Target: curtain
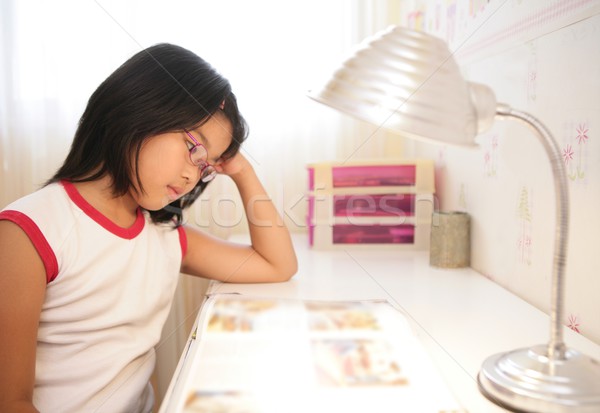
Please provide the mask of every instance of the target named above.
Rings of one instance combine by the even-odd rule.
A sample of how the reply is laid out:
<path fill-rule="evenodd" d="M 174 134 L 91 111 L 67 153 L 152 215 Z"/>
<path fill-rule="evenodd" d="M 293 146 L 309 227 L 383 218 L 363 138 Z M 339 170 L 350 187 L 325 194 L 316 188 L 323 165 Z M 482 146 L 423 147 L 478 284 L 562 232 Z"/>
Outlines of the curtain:
<path fill-rule="evenodd" d="M 159 42 L 170 42 L 188 48 L 207 60 L 231 81 L 242 111 L 250 126 L 250 136 L 243 148 L 292 231 L 304 231 L 306 176 L 305 163 L 326 160 L 347 160 L 401 155 L 402 146 L 383 131 L 347 117 L 308 99 L 305 93 L 323 82 L 359 40 L 393 22 L 399 15 L 395 0 L 307 0 L 296 2 L 272 0 L 172 1 L 72 0 L 21 0 L 0 2 L 0 156 L 2 163 L 0 170 L 0 208 L 40 187 L 61 164 L 68 150 L 79 118 L 91 93 L 115 69 L 130 56 L 144 48 Z M 206 282 L 183 276 L 178 288 L 174 305 L 158 349 L 158 397 L 165 391 L 201 302 Z M 185 217 L 188 223 L 223 237 L 246 230 L 236 192 L 227 177 L 219 177 Z"/>

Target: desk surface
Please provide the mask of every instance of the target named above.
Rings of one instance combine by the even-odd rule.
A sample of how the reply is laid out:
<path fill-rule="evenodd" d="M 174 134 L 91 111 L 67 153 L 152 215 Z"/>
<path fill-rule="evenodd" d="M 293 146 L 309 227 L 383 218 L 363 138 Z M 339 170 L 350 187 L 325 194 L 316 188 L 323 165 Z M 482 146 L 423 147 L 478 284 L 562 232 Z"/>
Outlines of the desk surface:
<path fill-rule="evenodd" d="M 413 252 L 388 250 L 376 251 L 370 250 L 318 251 L 309 249 L 306 236 L 294 235 L 299 264 L 298 274 L 287 283 L 269 284 L 237 284 L 211 283 L 207 294 L 231 293 L 278 298 L 293 298 L 311 300 L 352 300 L 385 299 L 404 313 L 452 392 L 465 409 L 472 413 L 506 412 L 487 400 L 478 391 L 476 378 L 484 359 L 496 353 L 548 342 L 550 321 L 549 316 L 470 268 L 449 270 L 429 267 L 427 252 Z M 160 410 L 166 413 L 181 396 L 181 385 L 189 371 L 188 354 L 193 353 L 196 340 L 191 335 L 188 345 L 181 358 Z M 568 346 L 600 361 L 600 346 L 565 327 L 565 341 Z"/>

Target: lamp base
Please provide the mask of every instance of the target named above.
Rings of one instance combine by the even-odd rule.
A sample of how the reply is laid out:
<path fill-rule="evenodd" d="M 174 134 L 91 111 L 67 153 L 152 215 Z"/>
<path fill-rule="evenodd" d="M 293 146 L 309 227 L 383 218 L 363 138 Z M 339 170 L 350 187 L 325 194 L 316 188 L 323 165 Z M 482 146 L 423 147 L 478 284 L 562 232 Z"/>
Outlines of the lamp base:
<path fill-rule="evenodd" d="M 478 376 L 479 390 L 491 401 L 508 409 L 519 412 L 544 413 L 596 413 L 600 412 L 600 362 L 567 348 L 564 359 L 552 360 L 547 357 L 547 346 L 540 345 L 532 347 L 494 355 L 485 360 Z"/>

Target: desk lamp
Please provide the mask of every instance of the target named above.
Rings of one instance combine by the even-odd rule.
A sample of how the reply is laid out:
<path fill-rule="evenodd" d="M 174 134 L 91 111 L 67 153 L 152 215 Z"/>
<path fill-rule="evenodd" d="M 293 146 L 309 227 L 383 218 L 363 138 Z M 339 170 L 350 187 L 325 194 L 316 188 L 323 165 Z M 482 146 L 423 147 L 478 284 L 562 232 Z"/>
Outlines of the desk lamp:
<path fill-rule="evenodd" d="M 320 90 L 309 92 L 310 98 L 370 123 L 395 131 L 412 138 L 466 146 L 475 145 L 475 137 L 489 128 L 496 117 L 517 119 L 532 127 L 541 141 L 551 163 L 557 204 L 556 213 L 555 245 L 551 291 L 550 336 L 549 343 L 493 355 L 485 360 L 478 375 L 479 390 L 493 402 L 511 410 L 543 413 L 566 412 L 600 413 L 600 362 L 566 346 L 563 341 L 562 319 L 568 231 L 569 205 L 567 176 L 558 145 L 546 127 L 533 116 L 497 102 L 493 91 L 485 85 L 468 82 L 462 77 L 452 54 L 442 40 L 422 32 L 392 26 L 364 41 Z"/>

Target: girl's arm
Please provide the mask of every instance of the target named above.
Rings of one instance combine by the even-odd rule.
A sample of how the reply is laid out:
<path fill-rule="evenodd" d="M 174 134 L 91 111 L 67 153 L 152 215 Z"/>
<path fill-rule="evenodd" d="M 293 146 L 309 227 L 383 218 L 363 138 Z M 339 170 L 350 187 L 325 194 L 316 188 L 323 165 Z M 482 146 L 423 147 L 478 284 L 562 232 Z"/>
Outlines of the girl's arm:
<path fill-rule="evenodd" d="M 45 269 L 41 259 L 25 233 L 15 223 L 0 220 L 0 412 L 37 412 L 32 402 L 35 374 L 37 332 L 46 285 Z"/>
<path fill-rule="evenodd" d="M 182 265 L 182 272 L 220 281 L 240 283 L 259 282 L 277 282 L 289 280 L 297 271 L 297 261 L 289 232 L 259 180 L 252 166 L 242 154 L 238 154 L 232 158 L 215 166 L 219 172 L 230 176 L 239 190 L 248 222 L 251 241 L 251 246 L 236 245 L 216 238 L 189 227 L 185 227 L 188 243 L 188 249 Z"/>

